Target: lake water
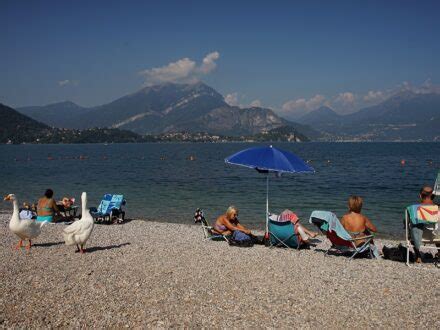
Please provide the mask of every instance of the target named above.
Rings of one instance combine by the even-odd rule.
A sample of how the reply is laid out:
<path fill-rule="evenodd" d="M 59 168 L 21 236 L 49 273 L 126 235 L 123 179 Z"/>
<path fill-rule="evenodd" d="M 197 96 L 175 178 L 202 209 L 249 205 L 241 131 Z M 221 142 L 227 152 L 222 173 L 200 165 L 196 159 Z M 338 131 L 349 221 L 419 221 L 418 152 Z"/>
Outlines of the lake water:
<path fill-rule="evenodd" d="M 210 221 L 225 211 L 228 205 L 233 204 L 240 208 L 240 221 L 256 228 L 263 228 L 265 216 L 266 184 L 265 176 L 251 169 L 224 164 L 224 158 L 240 150 L 257 145 L 248 143 L 203 144 L 192 143 L 132 144 L 42 145 L 0 145 L 0 152 L 0 190 L 2 194 L 15 193 L 20 202 L 37 200 L 48 187 L 53 188 L 57 199 L 67 196 L 74 196 L 79 202 L 81 191 L 87 191 L 89 198 L 89 206 L 96 206 L 103 194 L 108 192 L 125 194 L 127 216 L 191 224 L 194 210 L 198 207 L 203 208 Z M 433 185 L 440 166 L 440 143 L 275 143 L 277 147 L 290 151 L 310 162 L 316 172 L 312 174 L 286 174 L 280 178 L 270 177 L 270 212 L 278 213 L 287 208 L 297 212 L 304 224 L 314 209 L 331 210 L 341 217 L 346 210 L 347 197 L 351 194 L 358 194 L 364 198 L 364 212 L 379 228 L 382 235 L 402 235 L 402 221 L 404 207 L 417 201 L 419 188 L 426 183 Z M 3 210 L 12 207 L 5 202 L 0 204 Z M 188 159 L 190 155 L 196 158 L 192 161 Z M 405 159 L 405 165 L 400 164 Z"/>

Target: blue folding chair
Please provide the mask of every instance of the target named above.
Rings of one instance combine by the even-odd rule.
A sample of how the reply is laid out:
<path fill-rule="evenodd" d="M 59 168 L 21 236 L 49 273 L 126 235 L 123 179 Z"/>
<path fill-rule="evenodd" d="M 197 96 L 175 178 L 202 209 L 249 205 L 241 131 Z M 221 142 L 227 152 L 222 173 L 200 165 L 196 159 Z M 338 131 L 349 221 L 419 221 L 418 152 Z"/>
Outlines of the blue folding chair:
<path fill-rule="evenodd" d="M 295 226 L 291 221 L 281 222 L 277 221 L 278 216 L 274 214 L 269 216 L 268 222 L 268 226 L 269 242 L 271 247 L 286 247 L 295 249 L 299 249 L 300 243 L 298 236 L 295 232 Z"/>
<path fill-rule="evenodd" d="M 125 218 L 125 211 L 122 210 L 122 206 L 126 205 L 126 201 L 123 195 L 113 194 L 105 194 L 98 207 L 99 208 L 90 207 L 90 213 L 94 219 L 96 223 L 111 223 L 115 222 L 120 223 L 124 222 Z"/>

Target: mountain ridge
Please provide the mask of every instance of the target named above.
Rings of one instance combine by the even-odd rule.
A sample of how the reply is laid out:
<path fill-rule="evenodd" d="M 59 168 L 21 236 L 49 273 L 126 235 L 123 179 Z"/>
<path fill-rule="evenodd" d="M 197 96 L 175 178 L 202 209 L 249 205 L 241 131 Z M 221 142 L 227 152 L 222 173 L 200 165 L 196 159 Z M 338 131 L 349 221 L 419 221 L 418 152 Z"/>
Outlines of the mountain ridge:
<path fill-rule="evenodd" d="M 144 87 L 135 92 L 116 99 L 111 102 L 85 110 L 78 106 L 77 110 L 71 111 L 71 116 L 66 116 L 64 122 L 56 121 L 56 127 L 63 127 L 81 129 L 96 127 L 109 127 L 129 130 L 139 134 L 156 134 L 183 131 L 195 132 L 199 131 L 225 135 L 251 135 L 263 132 L 286 125 L 307 130 L 317 137 L 319 133 L 302 125 L 297 124 L 280 117 L 270 109 L 260 108 L 244 108 L 232 107 L 226 103 L 223 96 L 211 87 L 201 82 L 193 84 L 186 84 L 166 83 L 158 85 Z M 36 115 L 28 110 L 29 115 Z M 55 121 L 48 119 L 52 125 Z M 307 136 L 307 132 L 299 132 L 301 133 Z M 39 107 L 40 113 L 44 111 Z"/>
<path fill-rule="evenodd" d="M 406 91 L 394 95 L 382 102 L 376 105 L 363 108 L 352 114 L 323 117 L 320 109 L 313 111 L 299 120 L 299 122 L 310 125 L 323 132 L 324 136 L 328 139 L 330 134 L 330 140 L 338 139 L 347 140 L 357 139 L 362 140 L 379 140 L 392 141 L 417 140 L 440 141 L 440 94 L 436 93 L 415 93 L 410 91 Z"/>

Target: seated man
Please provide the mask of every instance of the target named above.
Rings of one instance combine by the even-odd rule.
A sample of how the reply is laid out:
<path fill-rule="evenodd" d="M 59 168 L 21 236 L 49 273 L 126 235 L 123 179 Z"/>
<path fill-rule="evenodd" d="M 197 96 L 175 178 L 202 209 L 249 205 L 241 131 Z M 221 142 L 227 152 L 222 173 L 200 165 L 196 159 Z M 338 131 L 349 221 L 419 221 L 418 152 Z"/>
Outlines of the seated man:
<path fill-rule="evenodd" d="M 342 217 L 341 222 L 342 225 L 353 238 L 357 238 L 369 235 L 373 232 L 377 232 L 376 226 L 365 216 L 361 214 L 361 210 L 363 205 L 363 199 L 359 196 L 350 196 L 348 202 L 349 212 Z M 373 241 L 371 241 L 372 245 L 372 251 L 376 258 L 380 256 L 377 249 L 373 244 Z M 366 240 L 356 240 L 356 245 L 358 246 L 363 244 Z"/>
<path fill-rule="evenodd" d="M 238 216 L 238 209 L 234 206 L 229 206 L 225 214 L 219 216 L 213 226 L 213 230 L 218 233 L 224 235 L 231 235 L 235 231 L 240 231 L 252 237 L 251 231 L 247 229 L 239 223 Z"/>
<path fill-rule="evenodd" d="M 414 250 L 416 259 L 416 263 L 421 263 L 422 261 L 420 250 L 421 242 L 424 230 L 431 230 L 435 228 L 427 228 L 427 226 L 432 226 L 432 224 L 416 224 L 418 225 L 411 224 L 410 227 L 411 238 L 413 242 L 414 246 Z M 433 200 L 435 196 L 433 193 L 433 188 L 429 186 L 424 186 L 420 191 L 419 197 L 421 205 L 435 205 Z M 440 248 L 440 244 L 436 244 L 437 247 Z M 439 258 L 439 253 L 437 253 L 436 257 Z"/>

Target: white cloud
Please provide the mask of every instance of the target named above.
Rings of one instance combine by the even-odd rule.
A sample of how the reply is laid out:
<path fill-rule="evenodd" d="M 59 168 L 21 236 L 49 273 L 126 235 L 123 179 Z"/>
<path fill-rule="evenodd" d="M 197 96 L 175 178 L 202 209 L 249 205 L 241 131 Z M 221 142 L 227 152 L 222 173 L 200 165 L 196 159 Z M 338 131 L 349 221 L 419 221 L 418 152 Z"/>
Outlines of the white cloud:
<path fill-rule="evenodd" d="M 295 100 L 291 100 L 286 102 L 282 105 L 282 112 L 285 114 L 294 116 L 299 117 L 322 106 L 326 103 L 326 97 L 319 94 L 317 94 L 309 99 L 301 98 Z"/>
<path fill-rule="evenodd" d="M 414 86 L 410 83 L 406 81 L 399 85 L 398 86 L 396 90 L 394 92 L 410 91 L 419 94 L 436 93 L 440 93 L 440 86 L 438 85 L 434 85 L 431 80 L 432 79 L 427 79 L 419 86 Z"/>
<path fill-rule="evenodd" d="M 358 106 L 357 102 L 358 98 L 354 93 L 348 92 L 344 92 L 340 93 L 332 99 L 331 103 L 331 107 L 335 109 L 336 112 L 340 114 L 347 114 L 355 112 L 358 110 Z"/>
<path fill-rule="evenodd" d="M 249 103 L 250 104 L 243 102 L 246 97 L 246 96 L 237 92 L 233 92 L 228 94 L 224 97 L 225 102 L 231 106 L 234 106 L 242 108 L 255 107 L 262 107 L 262 103 L 260 100 L 256 99 Z"/>
<path fill-rule="evenodd" d="M 250 107 L 261 107 L 262 105 L 261 101 L 257 99 L 255 100 L 250 103 Z"/>
<path fill-rule="evenodd" d="M 234 93 L 227 94 L 224 98 L 225 102 L 231 106 L 238 106 L 239 104 L 238 97 L 238 93 L 234 92 Z"/>
<path fill-rule="evenodd" d="M 440 85 L 434 85 L 430 79 L 427 79 L 424 83 L 419 86 L 414 86 L 410 83 L 405 81 L 395 87 L 381 90 L 371 90 L 364 94 L 355 94 L 351 92 L 342 92 L 332 97 L 327 98 L 322 95 L 318 94 L 309 99 L 303 98 L 296 99 L 285 102 L 278 111 L 282 115 L 284 115 L 293 119 L 297 119 L 305 114 L 318 108 L 324 105 L 330 107 L 336 112 L 340 114 L 347 114 L 355 112 L 362 108 L 378 104 L 398 93 L 408 91 L 419 94 L 432 93 L 440 93 Z"/>
<path fill-rule="evenodd" d="M 70 82 L 71 84 L 70 80 L 61 80 L 63 81 L 58 81 L 58 85 L 60 86 L 64 86 L 69 84 Z"/>
<path fill-rule="evenodd" d="M 200 76 L 208 74 L 214 70 L 217 66 L 216 61 L 221 55 L 217 52 L 212 52 L 205 56 L 200 66 L 197 66 L 196 62 L 188 58 L 184 58 L 164 66 L 145 70 L 139 72 L 145 79 L 145 85 L 152 85 L 169 82 L 175 82 L 188 83 L 197 82 L 200 78 Z"/>
<path fill-rule="evenodd" d="M 58 86 L 63 87 L 68 85 L 73 86 L 77 86 L 79 85 L 79 81 L 75 80 L 71 80 L 65 79 L 67 80 L 62 80 L 57 82 Z"/>
<path fill-rule="evenodd" d="M 363 98 L 363 100 L 366 102 L 375 102 L 384 100 L 385 96 L 384 92 L 380 91 L 374 91 L 370 90 Z"/>
<path fill-rule="evenodd" d="M 199 69 L 200 72 L 204 74 L 208 74 L 209 73 L 215 69 L 217 65 L 215 61 L 219 59 L 220 55 L 219 52 L 215 51 L 205 56 L 201 65 Z"/>
<path fill-rule="evenodd" d="M 340 103 L 344 105 L 351 105 L 355 103 L 356 96 L 353 93 L 349 92 L 342 92 L 344 93 L 339 93 L 339 95 L 335 98 L 335 102 L 338 103 Z"/>

